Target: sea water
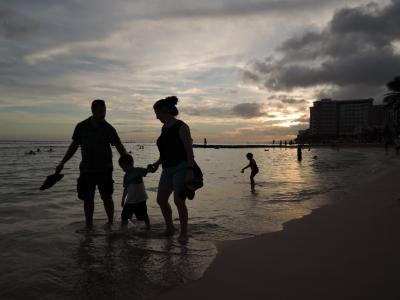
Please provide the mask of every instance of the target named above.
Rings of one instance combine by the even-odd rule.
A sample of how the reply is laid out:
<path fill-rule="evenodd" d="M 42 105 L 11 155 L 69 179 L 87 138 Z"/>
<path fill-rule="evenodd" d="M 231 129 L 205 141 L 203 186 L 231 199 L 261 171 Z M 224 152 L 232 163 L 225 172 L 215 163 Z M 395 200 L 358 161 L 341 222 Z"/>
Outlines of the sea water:
<path fill-rule="evenodd" d="M 83 210 L 83 204 L 76 196 L 76 181 L 79 174 L 80 152 L 76 154 L 65 166 L 63 179 L 49 190 L 38 191 L 47 175 L 51 174 L 67 150 L 68 142 L 0 142 L 0 299 L 148 299 L 172 287 L 200 278 L 218 252 L 213 242 L 246 238 L 281 229 L 284 222 L 309 214 L 311 210 L 328 203 L 328 194 L 334 193 L 339 196 L 349 187 L 398 163 L 393 152 L 386 156 L 382 148 L 353 148 L 333 149 L 329 148 L 303 149 L 303 161 L 298 162 L 296 149 L 278 148 L 262 149 L 194 149 L 195 157 L 204 174 L 204 187 L 198 191 L 194 200 L 188 202 L 190 239 L 186 245 L 178 244 L 176 236 L 169 238 L 163 236 L 164 222 L 155 198 L 160 172 L 148 175 L 144 180 L 149 197 L 148 209 L 153 228 L 150 233 L 145 231 L 143 224 L 133 221 L 125 232 L 119 229 L 120 204 L 123 174 L 117 163 L 118 156 L 114 148 L 114 181 L 115 225 L 111 228 L 105 227 L 106 217 L 102 203 L 96 191 L 94 229 L 89 232 L 85 230 Z M 133 154 L 136 166 L 144 166 L 159 159 L 156 145 L 127 143 L 125 148 Z M 251 191 L 249 181 L 250 169 L 241 174 L 240 170 L 248 164 L 246 152 L 252 152 L 260 170 L 256 178 L 255 192 Z M 175 225 L 179 228 L 178 216 L 171 197 Z M 34 155 L 25 154 L 38 149 L 42 150 Z"/>

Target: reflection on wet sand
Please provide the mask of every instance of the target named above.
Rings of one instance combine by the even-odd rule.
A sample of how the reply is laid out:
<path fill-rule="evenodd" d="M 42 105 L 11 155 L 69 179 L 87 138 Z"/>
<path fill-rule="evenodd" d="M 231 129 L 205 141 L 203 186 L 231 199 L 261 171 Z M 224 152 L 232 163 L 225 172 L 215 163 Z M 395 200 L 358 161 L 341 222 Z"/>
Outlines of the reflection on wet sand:
<path fill-rule="evenodd" d="M 100 231 L 96 229 L 92 232 L 87 232 L 80 236 L 78 244 L 73 254 L 75 266 L 65 266 L 75 273 L 75 281 L 71 287 L 71 292 L 76 299 L 118 299 L 127 298 L 144 299 L 154 296 L 166 289 L 201 277 L 201 276 L 217 254 L 213 243 L 191 239 L 187 245 L 182 245 L 177 242 L 175 237 L 166 238 L 154 232 L 150 237 L 146 233 L 129 229 L 125 231 Z M 163 225 L 159 224 L 159 233 Z"/>

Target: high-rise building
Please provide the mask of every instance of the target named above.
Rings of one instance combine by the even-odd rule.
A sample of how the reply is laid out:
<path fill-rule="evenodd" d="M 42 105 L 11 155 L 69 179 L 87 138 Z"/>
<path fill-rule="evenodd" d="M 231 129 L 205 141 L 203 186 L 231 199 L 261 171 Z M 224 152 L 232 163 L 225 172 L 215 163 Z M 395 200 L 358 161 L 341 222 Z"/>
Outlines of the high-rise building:
<path fill-rule="evenodd" d="M 341 136 L 352 136 L 358 134 L 364 129 L 372 127 L 374 119 L 378 122 L 379 116 L 379 112 L 374 113 L 373 99 L 348 100 L 339 100 L 323 99 L 319 101 L 315 101 L 310 109 L 310 134 L 315 137 L 333 138 Z"/>
<path fill-rule="evenodd" d="M 338 108 L 337 101 L 333 101 L 329 99 L 322 99 L 322 100 L 314 102 L 313 107 L 310 107 L 310 129 L 311 135 L 316 136 L 321 136 L 332 137 L 337 136 L 338 132 Z"/>

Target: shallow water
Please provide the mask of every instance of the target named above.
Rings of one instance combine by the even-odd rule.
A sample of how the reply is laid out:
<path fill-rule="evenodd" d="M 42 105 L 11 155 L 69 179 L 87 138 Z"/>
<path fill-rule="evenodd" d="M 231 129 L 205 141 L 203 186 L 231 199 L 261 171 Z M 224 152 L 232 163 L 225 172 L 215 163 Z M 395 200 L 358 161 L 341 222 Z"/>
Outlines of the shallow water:
<path fill-rule="evenodd" d="M 67 149 L 68 143 L 39 143 L 27 142 L 9 143 L 1 142 L 0 147 L 0 299 L 120 299 L 125 298 L 148 299 L 166 289 L 200 277 L 217 254 L 213 241 L 239 239 L 279 230 L 284 222 L 307 214 L 313 209 L 327 203 L 327 193 L 342 193 L 345 188 L 360 182 L 368 176 L 383 171 L 398 161 L 393 154 L 385 157 L 383 149 L 318 149 L 304 150 L 302 163 L 297 162 L 296 149 L 251 149 L 261 171 L 256 177 L 256 193 L 250 193 L 249 172 L 242 174 L 239 170 L 247 164 L 245 156 L 249 149 L 195 149 L 195 156 L 205 175 L 205 187 L 197 193 L 195 200 L 188 201 L 191 237 L 187 245 L 180 245 L 176 240 L 176 236 L 167 239 L 161 235 L 164 228 L 161 214 L 155 200 L 160 171 L 145 178 L 145 184 L 149 195 L 148 208 L 153 227 L 151 233 L 146 233 L 141 223 L 133 222 L 127 231 L 121 231 L 116 223 L 111 229 L 105 226 L 105 212 L 96 193 L 95 228 L 90 233 L 84 230 L 82 202 L 77 199 L 75 190 L 80 158 L 79 153 L 65 166 L 63 180 L 51 189 L 44 191 L 37 190 L 47 175 L 51 173 Z M 145 144 L 142 150 L 135 144 L 126 144 L 127 149 L 133 151 L 136 165 L 145 166 L 159 158 L 156 146 Z M 114 173 L 115 187 L 114 198 L 116 220 L 121 212 L 119 205 L 122 192 L 122 172 L 117 167 Z M 41 153 L 34 155 L 25 155 L 29 150 L 41 149 Z M 173 207 L 176 225 L 178 225 L 177 210 Z M 52 145 L 56 152 L 45 152 Z"/>

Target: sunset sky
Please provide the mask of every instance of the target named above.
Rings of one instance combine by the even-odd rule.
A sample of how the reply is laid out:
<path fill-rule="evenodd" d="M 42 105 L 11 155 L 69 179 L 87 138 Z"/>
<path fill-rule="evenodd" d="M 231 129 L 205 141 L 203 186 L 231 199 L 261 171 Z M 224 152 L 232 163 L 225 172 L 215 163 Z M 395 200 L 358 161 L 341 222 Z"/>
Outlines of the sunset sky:
<path fill-rule="evenodd" d="M 124 141 L 153 142 L 159 134 L 161 125 L 155 118 L 152 106 L 155 101 L 170 95 L 176 95 L 179 99 L 180 118 L 189 124 L 195 142 L 201 142 L 205 136 L 210 143 L 225 142 L 229 143 L 270 142 L 274 139 L 294 138 L 298 130 L 308 128 L 309 107 L 314 101 L 323 97 L 342 99 L 373 97 L 378 104 L 385 91 L 385 84 L 400 72 L 400 0 L 372 2 L 361 0 L 206 0 L 199 1 L 157 0 L 132 1 L 128 0 L 1 0 L 0 6 L 0 139 L 55 140 L 70 140 L 73 129 L 77 123 L 90 115 L 90 102 L 97 98 L 105 99 L 108 107 L 107 119 L 117 130 Z"/>

